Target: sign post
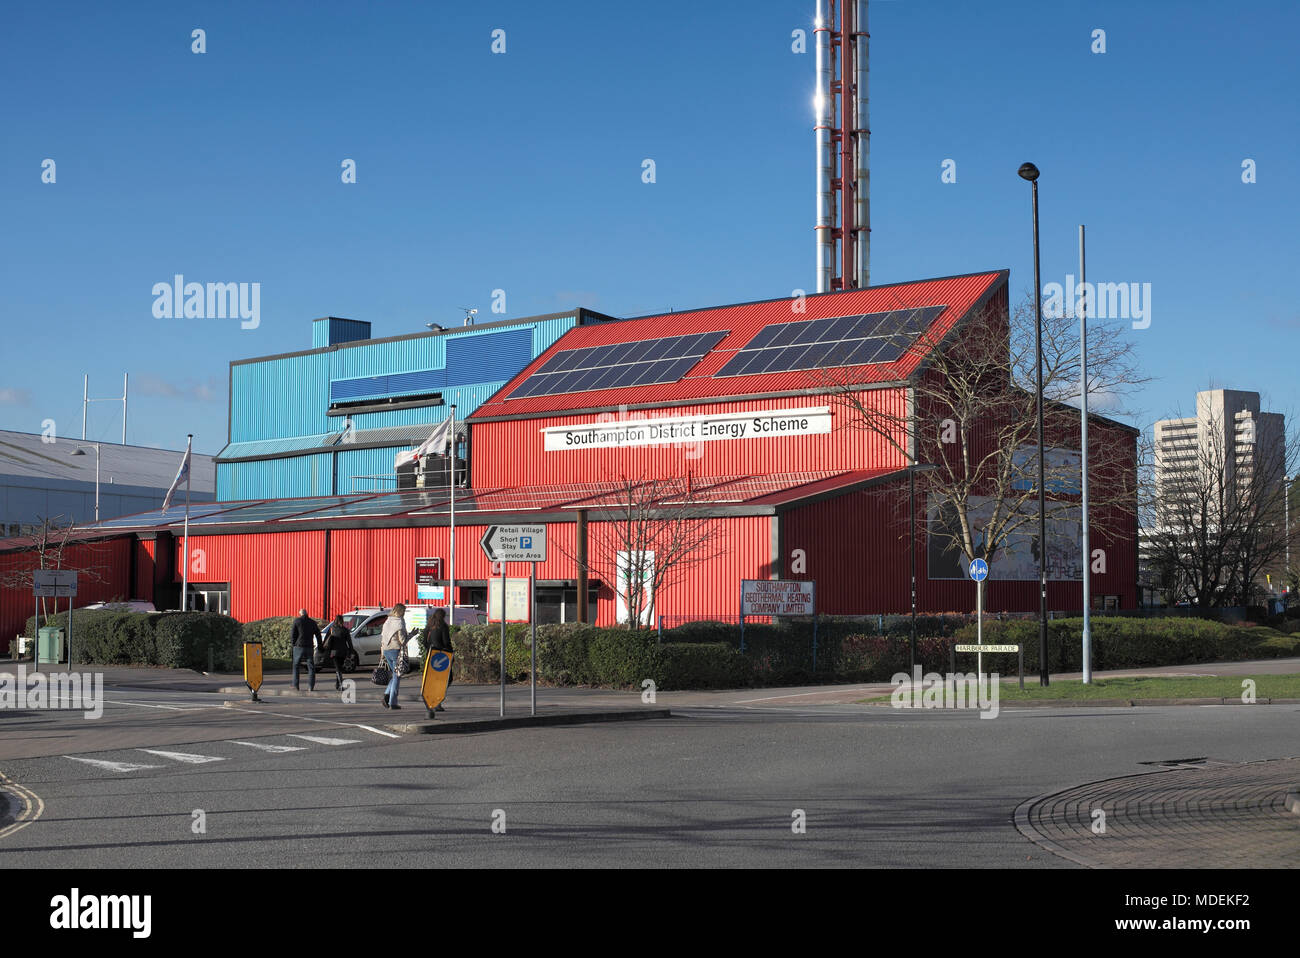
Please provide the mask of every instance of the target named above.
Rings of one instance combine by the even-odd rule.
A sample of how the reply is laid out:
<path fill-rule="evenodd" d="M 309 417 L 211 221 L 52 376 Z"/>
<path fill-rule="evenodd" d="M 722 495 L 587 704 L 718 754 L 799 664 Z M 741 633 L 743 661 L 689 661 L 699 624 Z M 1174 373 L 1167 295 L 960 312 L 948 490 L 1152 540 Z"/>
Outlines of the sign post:
<path fill-rule="evenodd" d="M 547 526 L 542 525 L 494 525 L 487 527 L 480 541 L 483 552 L 490 561 L 501 563 L 502 577 L 501 588 L 500 713 L 504 717 L 506 656 L 506 589 L 505 562 L 532 562 L 530 589 L 532 593 L 532 630 L 533 644 L 532 707 L 535 715 L 535 585 L 536 563 L 547 561 Z"/>
<path fill-rule="evenodd" d="M 73 628 L 72 599 L 77 595 L 78 575 L 77 570 L 53 569 L 38 569 L 33 572 L 33 598 L 46 597 L 55 597 L 55 614 L 57 614 L 57 597 L 68 597 L 68 658 L 69 670 L 72 666 L 72 632 Z M 39 628 L 39 602 L 36 606 L 33 665 L 35 671 L 39 671 L 40 657 Z"/>
<path fill-rule="evenodd" d="M 530 615 L 530 639 L 531 655 L 530 678 L 530 701 L 531 715 L 536 716 L 536 677 L 537 667 L 536 644 L 536 570 L 537 562 L 531 562 L 530 587 L 531 604 Z"/>
<path fill-rule="evenodd" d="M 969 565 L 969 576 L 975 581 L 977 588 L 977 644 L 982 647 L 982 603 L 983 583 L 988 575 L 988 565 L 984 559 L 976 558 Z M 977 656 L 977 674 L 983 676 L 982 661 L 982 651 Z"/>

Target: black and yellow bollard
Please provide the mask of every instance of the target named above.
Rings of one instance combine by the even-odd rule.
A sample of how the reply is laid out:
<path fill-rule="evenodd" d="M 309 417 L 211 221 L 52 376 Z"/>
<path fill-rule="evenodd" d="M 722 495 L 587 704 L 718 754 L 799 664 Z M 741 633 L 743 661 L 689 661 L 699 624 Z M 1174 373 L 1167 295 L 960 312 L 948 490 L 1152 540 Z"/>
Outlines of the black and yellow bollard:
<path fill-rule="evenodd" d="M 263 680 L 262 642 L 258 641 L 246 641 L 243 646 L 244 652 L 244 680 L 252 694 L 251 702 L 260 702 L 257 694 Z"/>

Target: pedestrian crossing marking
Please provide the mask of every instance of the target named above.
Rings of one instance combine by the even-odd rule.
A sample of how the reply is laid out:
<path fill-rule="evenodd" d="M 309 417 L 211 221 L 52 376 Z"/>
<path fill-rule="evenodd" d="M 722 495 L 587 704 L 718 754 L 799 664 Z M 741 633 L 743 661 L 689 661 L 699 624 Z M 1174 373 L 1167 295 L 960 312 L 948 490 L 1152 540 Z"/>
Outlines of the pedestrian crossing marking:
<path fill-rule="evenodd" d="M 236 744 L 250 747 L 268 752 L 277 753 L 291 752 L 305 749 L 299 746 L 279 745 L 237 740 L 231 740 L 230 744 Z"/>
<path fill-rule="evenodd" d="M 147 764 L 136 764 L 64 755 L 68 759 L 84 763 L 110 771 L 122 773 L 145 769 L 158 768 L 162 766 Z"/>
<path fill-rule="evenodd" d="M 292 734 L 292 737 L 303 739 L 314 743 L 332 746 L 350 744 L 358 744 L 360 740 L 343 739 L 302 734 Z"/>
<path fill-rule="evenodd" d="M 185 753 L 151 749 L 137 749 L 141 751 L 187 764 L 201 764 L 225 760 L 223 758 L 190 753 Z"/>

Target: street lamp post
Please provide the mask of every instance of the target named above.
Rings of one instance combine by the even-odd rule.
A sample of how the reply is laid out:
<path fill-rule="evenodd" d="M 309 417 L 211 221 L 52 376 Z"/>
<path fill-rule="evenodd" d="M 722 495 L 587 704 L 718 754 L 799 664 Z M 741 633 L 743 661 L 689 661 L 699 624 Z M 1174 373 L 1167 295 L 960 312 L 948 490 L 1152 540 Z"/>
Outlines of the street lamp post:
<path fill-rule="evenodd" d="M 97 442 L 94 446 L 96 458 L 95 501 L 95 521 L 98 523 L 100 516 L 100 446 Z M 71 455 L 85 455 L 85 450 L 81 447 L 77 447 Z"/>
<path fill-rule="evenodd" d="M 1018 175 L 1031 183 L 1032 189 L 1036 361 L 1035 373 L 1037 412 L 1039 527 L 1040 615 L 1039 630 L 1040 686 L 1048 686 L 1050 682 L 1047 654 L 1046 554 L 1044 436 L 1042 370 L 1041 289 L 1039 242 L 1038 179 L 1041 173 L 1034 164 L 1026 162 L 1019 168 Z"/>
<path fill-rule="evenodd" d="M 917 472 L 933 471 L 937 467 L 933 464 L 917 464 L 914 460 L 908 467 L 910 510 L 909 538 L 910 542 L 911 603 L 910 642 L 910 668 L 914 669 L 916 663 L 917 643 L 916 621 L 917 611 L 916 529 L 916 511 L 915 476 Z"/>

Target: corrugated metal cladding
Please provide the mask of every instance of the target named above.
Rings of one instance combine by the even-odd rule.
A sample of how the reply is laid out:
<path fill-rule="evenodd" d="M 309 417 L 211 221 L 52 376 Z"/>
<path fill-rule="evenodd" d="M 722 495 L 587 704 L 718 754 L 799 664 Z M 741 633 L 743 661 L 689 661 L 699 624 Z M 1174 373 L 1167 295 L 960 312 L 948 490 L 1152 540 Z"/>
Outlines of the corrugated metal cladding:
<path fill-rule="evenodd" d="M 74 601 L 77 607 L 120 597 L 127 597 L 130 591 L 131 557 L 131 537 L 123 536 L 94 542 L 69 545 L 64 552 L 63 568 L 93 569 L 97 575 L 79 575 L 78 594 Z M 6 646 L 10 639 L 22 632 L 26 622 L 35 612 L 35 600 L 29 583 L 0 588 L 0 646 Z M 33 565 L 31 552 L 0 553 L 0 580 L 4 580 L 10 573 L 29 570 Z M 67 599 L 60 599 L 57 604 L 60 612 L 67 608 Z M 146 586 L 152 594 L 152 581 Z"/>
<path fill-rule="evenodd" d="M 331 317 L 324 317 L 313 321 L 312 336 L 312 348 L 320 348 L 369 338 L 371 326 L 370 322 Z"/>
<path fill-rule="evenodd" d="M 533 358 L 533 330 L 524 328 L 450 339 L 445 345 L 445 364 L 444 368 L 405 371 L 355 378 L 335 379 L 331 384 L 331 401 L 346 401 L 439 391 L 447 387 L 508 379 Z"/>
<path fill-rule="evenodd" d="M 697 476 L 758 475 L 786 472 L 893 468 L 905 465 L 905 458 L 882 438 L 867 430 L 851 426 L 856 416 L 843 402 L 823 395 L 802 395 L 773 399 L 697 404 L 635 411 L 649 418 L 831 406 L 834 426 L 831 434 L 709 441 L 683 446 L 643 446 L 626 448 L 543 450 L 542 428 L 602 422 L 596 414 L 473 423 L 471 476 L 474 486 L 492 487 L 599 481 L 627 476 Z M 887 410 L 891 416 L 905 414 L 906 391 L 893 387 L 854 393 L 866 408 Z"/>
<path fill-rule="evenodd" d="M 783 566 L 788 570 L 794 550 L 805 549 L 807 566 L 805 571 L 783 577 L 816 581 L 818 609 L 828 614 L 903 613 L 910 611 L 910 577 L 908 545 L 909 515 L 906 480 L 791 509 L 780 517 Z M 918 493 L 916 553 L 919 612 L 974 612 L 976 599 L 974 583 L 964 580 L 930 579 L 927 573 L 924 497 Z M 1105 574 L 1092 574 L 1093 595 L 1118 595 L 1123 609 L 1137 605 L 1135 537 L 1125 540 L 1093 535 L 1093 547 L 1106 549 L 1109 562 Z M 989 613 L 1038 609 L 1037 581 L 990 581 L 986 583 L 985 608 Z M 1082 583 L 1048 580 L 1048 608 L 1054 610 L 1082 609 Z"/>
<path fill-rule="evenodd" d="M 293 497 L 308 495 L 328 495 L 333 493 L 333 471 L 331 453 L 309 455 L 217 465 L 218 500 L 222 501 Z M 392 462 L 391 456 L 388 464 L 391 470 Z"/>
<path fill-rule="evenodd" d="M 551 349 L 537 358 L 478 411 L 478 417 L 503 416 L 639 403 L 654 403 L 826 387 L 828 382 L 874 383 L 901 380 L 913 372 L 923 357 L 908 351 L 898 361 L 829 372 L 816 370 L 715 378 L 715 374 L 766 325 L 936 305 L 949 307 L 932 323 L 931 334 L 936 342 L 978 303 L 1007 280 L 1007 272 L 1001 271 L 818 295 L 801 299 L 785 299 L 656 316 L 574 328 L 557 347 L 568 350 L 607 344 L 648 340 L 700 332 L 729 330 L 729 334 L 678 382 L 509 400 L 510 393 L 555 352 Z"/>
<path fill-rule="evenodd" d="M 229 582 L 231 590 L 231 615 L 243 623 L 274 615 L 291 615 L 304 607 L 319 614 L 324 585 L 325 532 L 321 531 L 300 532 L 247 535 L 192 535 L 188 538 L 191 562 L 189 579 L 190 583 Z M 178 562 L 183 544 L 178 534 L 175 545 Z M 180 582 L 181 565 L 177 565 L 176 583 Z"/>
<path fill-rule="evenodd" d="M 344 494 L 356 491 L 372 490 L 390 492 L 396 490 L 396 482 L 361 478 L 369 476 L 384 476 L 395 479 L 394 460 L 399 451 L 411 448 L 409 444 L 392 447 L 342 451 L 335 453 L 335 465 L 334 492 Z"/>

